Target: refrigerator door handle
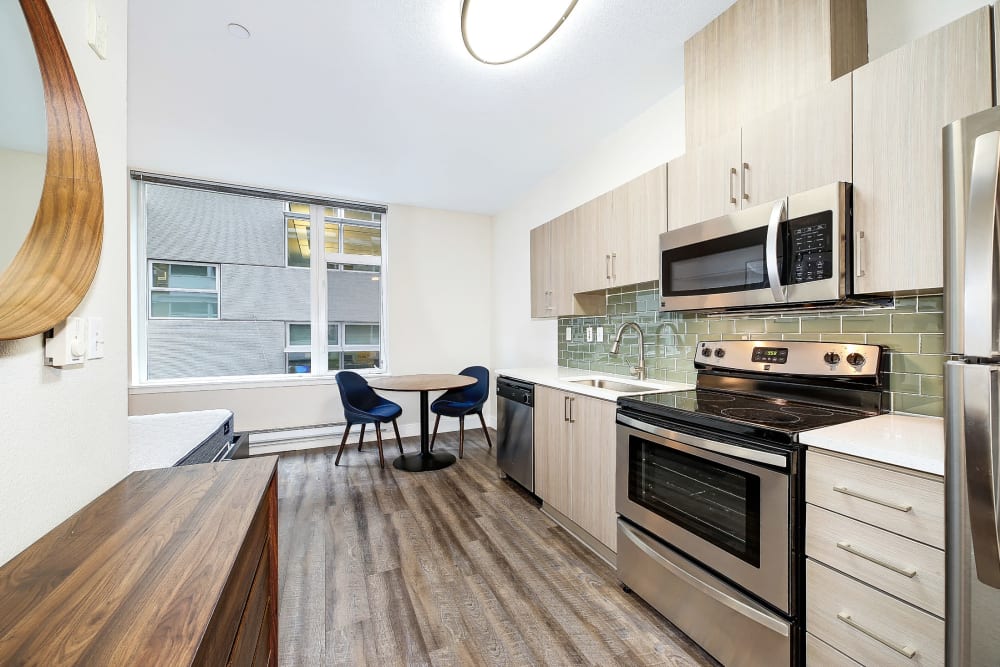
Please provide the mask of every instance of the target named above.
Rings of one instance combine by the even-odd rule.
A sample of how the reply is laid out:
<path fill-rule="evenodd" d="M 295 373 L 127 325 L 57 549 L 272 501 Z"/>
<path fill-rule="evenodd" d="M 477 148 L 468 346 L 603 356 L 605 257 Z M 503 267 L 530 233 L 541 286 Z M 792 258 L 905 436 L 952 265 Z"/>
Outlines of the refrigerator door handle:
<path fill-rule="evenodd" d="M 965 258 L 964 308 L 963 319 L 965 356 L 986 358 L 998 355 L 997 331 L 995 316 L 997 298 L 995 240 L 997 233 L 997 198 L 1000 173 L 1000 131 L 991 131 L 976 137 L 971 169 L 964 254 Z"/>
<path fill-rule="evenodd" d="M 1000 588 L 1000 527 L 997 514 L 998 504 L 997 456 L 998 452 L 997 414 L 998 378 L 1000 367 L 968 364 L 961 369 L 963 402 L 962 413 L 966 462 L 966 478 L 972 541 L 978 578 L 985 584 L 994 588 Z"/>

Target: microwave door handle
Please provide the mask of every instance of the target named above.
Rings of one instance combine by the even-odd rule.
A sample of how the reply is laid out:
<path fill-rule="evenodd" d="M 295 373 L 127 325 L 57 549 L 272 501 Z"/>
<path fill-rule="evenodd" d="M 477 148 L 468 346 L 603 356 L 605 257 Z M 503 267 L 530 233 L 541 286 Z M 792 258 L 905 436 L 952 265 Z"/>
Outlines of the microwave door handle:
<path fill-rule="evenodd" d="M 974 144 L 965 239 L 964 304 L 963 323 L 964 337 L 962 354 L 973 357 L 995 357 L 998 349 L 995 316 L 997 293 L 994 248 L 997 231 L 997 191 L 1000 172 L 1000 131 L 992 131 L 977 137 Z"/>
<path fill-rule="evenodd" d="M 775 203 L 768 222 L 765 250 L 765 260 L 768 278 L 773 298 L 776 303 L 784 303 L 787 299 L 787 294 L 785 286 L 781 284 L 777 253 L 779 239 L 780 223 L 785 219 L 785 200 L 783 199 Z"/>
<path fill-rule="evenodd" d="M 998 484 L 996 467 L 998 454 L 997 425 L 998 368 L 986 365 L 962 364 L 958 370 L 962 376 L 962 411 L 969 517 L 977 575 L 982 583 L 1000 589 L 1000 527 L 997 515 Z"/>

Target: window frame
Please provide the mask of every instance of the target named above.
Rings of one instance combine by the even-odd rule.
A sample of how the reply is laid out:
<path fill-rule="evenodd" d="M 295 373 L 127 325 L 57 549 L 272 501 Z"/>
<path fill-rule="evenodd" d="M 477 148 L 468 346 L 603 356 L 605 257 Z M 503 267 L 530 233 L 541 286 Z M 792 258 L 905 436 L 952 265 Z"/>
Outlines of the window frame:
<path fill-rule="evenodd" d="M 161 185 L 291 202 L 309 201 L 309 207 L 319 207 L 320 212 L 331 204 L 323 204 L 318 196 L 236 186 L 210 181 L 132 171 L 130 175 L 129 201 L 130 221 L 130 324 L 129 339 L 131 343 L 129 389 L 138 394 L 232 389 L 244 387 L 274 388 L 290 386 L 327 385 L 335 383 L 335 372 L 315 372 L 315 368 L 308 374 L 290 374 L 286 373 L 220 376 L 198 376 L 158 379 L 148 379 L 148 321 L 170 320 L 222 321 L 221 270 L 225 263 L 155 260 L 160 263 L 174 264 L 217 265 L 217 283 L 220 315 L 216 318 L 151 318 L 149 307 L 150 260 L 146 255 L 147 223 L 146 186 Z M 377 324 L 380 328 L 379 347 L 371 346 L 379 355 L 379 367 L 356 370 L 363 375 L 381 375 L 390 373 L 386 333 L 388 325 L 388 258 L 391 250 L 390 217 L 387 206 L 371 212 L 381 217 L 378 223 L 347 218 L 336 218 L 340 222 L 359 225 L 377 226 L 380 230 L 381 256 L 347 255 L 348 263 L 380 265 L 380 272 L 362 272 L 378 276 L 380 283 L 379 322 L 357 324 Z M 312 298 L 311 317 L 315 317 L 318 305 L 326 318 L 326 274 L 310 276 L 311 289 L 322 283 L 324 293 L 323 304 Z M 358 207 L 335 205 L 331 208 L 364 211 L 381 205 L 357 201 Z M 282 233 L 285 268 L 306 268 L 287 266 L 287 238 Z M 324 344 L 321 351 L 325 362 L 329 347 Z M 344 270 L 329 268 L 324 256 L 324 270 Z M 323 197 L 334 202 L 344 201 L 335 197 Z M 144 265 L 146 270 L 135 270 Z"/>
<path fill-rule="evenodd" d="M 145 275 L 147 288 L 147 310 L 146 317 L 150 320 L 178 321 L 176 320 L 190 321 L 221 320 L 222 308 L 221 285 L 221 264 L 215 263 L 161 260 L 157 259 L 147 259 L 147 271 Z M 200 294 L 214 294 L 216 298 L 216 317 L 187 317 L 153 316 L 153 292 L 176 292 Z M 154 264 L 215 267 L 215 289 L 198 288 L 155 287 L 153 276 L 153 268 Z"/>

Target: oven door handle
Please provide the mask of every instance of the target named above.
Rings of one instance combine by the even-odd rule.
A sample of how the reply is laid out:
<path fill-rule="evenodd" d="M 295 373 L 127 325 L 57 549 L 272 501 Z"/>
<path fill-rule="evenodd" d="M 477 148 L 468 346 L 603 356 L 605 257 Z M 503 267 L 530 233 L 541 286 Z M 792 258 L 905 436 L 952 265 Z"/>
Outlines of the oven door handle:
<path fill-rule="evenodd" d="M 660 555 L 631 530 L 621 530 L 621 534 L 625 535 L 629 541 L 660 566 L 698 591 L 739 614 L 750 619 L 776 633 L 784 637 L 788 637 L 790 633 L 789 627 L 785 624 L 719 590 L 690 572 Z"/>
<path fill-rule="evenodd" d="M 618 423 L 652 435 L 676 441 L 689 446 L 742 460 L 780 467 L 787 468 L 788 464 L 787 456 L 775 453 L 765 452 L 720 442 L 713 441 L 688 434 L 682 433 L 659 427 L 625 416 L 619 415 L 617 419 Z"/>
<path fill-rule="evenodd" d="M 780 224 L 785 218 L 786 207 L 785 200 L 781 199 L 774 204 L 769 220 L 767 228 L 765 252 L 765 261 L 769 283 L 773 298 L 776 303 L 783 303 L 787 301 L 787 294 L 786 287 L 781 284 L 780 268 L 778 262 L 778 248 Z"/>

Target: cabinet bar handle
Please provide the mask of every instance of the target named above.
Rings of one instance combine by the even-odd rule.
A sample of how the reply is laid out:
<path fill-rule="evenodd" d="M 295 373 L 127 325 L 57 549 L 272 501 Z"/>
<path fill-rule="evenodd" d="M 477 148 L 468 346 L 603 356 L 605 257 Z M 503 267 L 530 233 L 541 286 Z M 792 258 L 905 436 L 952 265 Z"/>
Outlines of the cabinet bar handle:
<path fill-rule="evenodd" d="M 606 253 L 606 279 L 611 281 L 611 255 Z"/>
<path fill-rule="evenodd" d="M 747 174 L 750 170 L 750 165 L 746 162 L 742 163 L 741 185 L 742 195 L 742 199 L 746 201 L 750 201 L 750 196 L 747 190 L 748 190 L 747 182 L 748 182 Z"/>
<path fill-rule="evenodd" d="M 896 503 L 896 502 L 879 499 L 847 488 L 843 486 L 834 486 L 833 490 L 840 493 L 880 505 L 903 512 L 908 512 L 912 510 L 912 505 Z"/>
<path fill-rule="evenodd" d="M 855 266 L 855 277 L 865 277 L 865 272 L 862 265 L 862 243 L 865 238 L 865 232 L 861 230 L 856 233 L 854 258 Z"/>
<path fill-rule="evenodd" d="M 616 265 L 616 257 L 617 257 L 616 253 L 611 253 L 611 276 L 613 281 L 617 282 Z"/>
<path fill-rule="evenodd" d="M 564 421 L 569 422 L 569 397 L 564 395 Z"/>
<path fill-rule="evenodd" d="M 735 180 L 737 175 L 737 171 L 735 167 L 730 168 L 729 188 L 729 192 L 730 196 L 729 200 L 731 204 L 735 206 L 738 203 L 735 194 Z"/>
<path fill-rule="evenodd" d="M 575 399 L 571 397 L 569 399 L 569 423 L 575 423 L 575 420 L 573 416 L 573 407 Z"/>
<path fill-rule="evenodd" d="M 837 618 L 852 628 L 866 635 L 887 647 L 910 659 L 916 655 L 917 651 L 905 645 L 901 645 L 895 642 L 882 637 L 873 631 L 862 626 L 852 619 L 851 615 L 844 612 L 838 612 Z"/>
<path fill-rule="evenodd" d="M 917 570 L 913 568 L 895 564 L 878 556 L 859 549 L 847 542 L 841 541 L 837 543 L 837 547 L 854 555 L 907 577 L 912 578 L 917 575 Z"/>

